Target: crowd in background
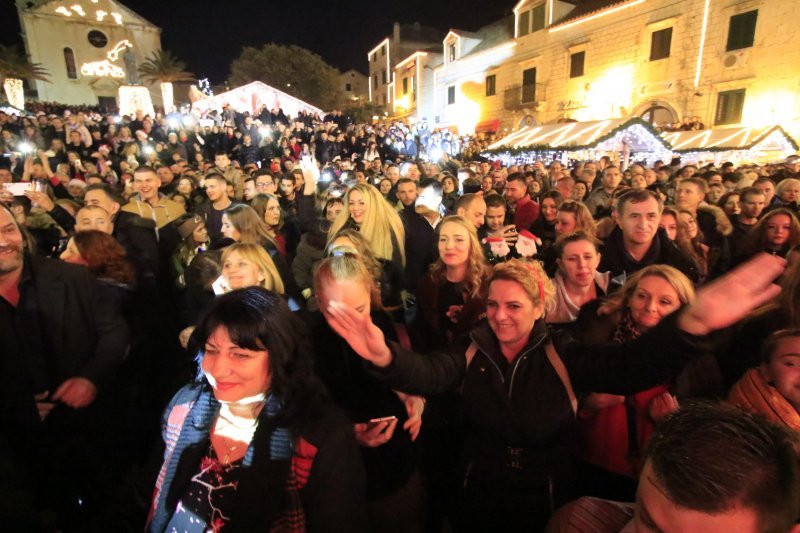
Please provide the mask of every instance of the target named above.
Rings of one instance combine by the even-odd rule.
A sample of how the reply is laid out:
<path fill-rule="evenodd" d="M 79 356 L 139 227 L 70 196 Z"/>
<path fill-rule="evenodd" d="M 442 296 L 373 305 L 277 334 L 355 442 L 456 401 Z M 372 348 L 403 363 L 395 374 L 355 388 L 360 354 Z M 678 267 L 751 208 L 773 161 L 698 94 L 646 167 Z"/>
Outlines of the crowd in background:
<path fill-rule="evenodd" d="M 481 156 L 490 139 L 401 122 L 358 124 L 337 110 L 321 117 L 264 108 L 253 116 L 226 107 L 212 113 L 121 116 L 48 103 L 29 116 L 0 115 L 0 354 L 0 428 L 0 517 L 15 530 L 142 529 L 156 530 L 515 531 L 550 531 L 620 531 L 632 520 L 641 528 L 669 531 L 682 509 L 701 521 L 680 529 L 702 531 L 733 509 L 751 510 L 750 531 L 787 531 L 800 517 L 800 474 L 796 452 L 800 418 L 800 221 L 800 156 L 764 164 L 685 165 L 678 159 L 620 167 L 608 155 L 597 161 L 542 161 L 505 167 Z M 703 129 L 698 119 L 677 129 Z"/>

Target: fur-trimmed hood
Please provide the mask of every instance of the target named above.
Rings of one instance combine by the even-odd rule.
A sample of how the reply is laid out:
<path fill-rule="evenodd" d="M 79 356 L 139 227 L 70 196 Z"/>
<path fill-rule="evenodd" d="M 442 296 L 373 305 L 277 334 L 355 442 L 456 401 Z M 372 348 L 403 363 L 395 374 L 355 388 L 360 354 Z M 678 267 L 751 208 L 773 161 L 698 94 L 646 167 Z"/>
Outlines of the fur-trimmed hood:
<path fill-rule="evenodd" d="M 699 205 L 697 210 L 714 215 L 717 230 L 724 236 L 728 236 L 732 233 L 733 229 L 731 221 L 722 209 L 716 206 L 710 205 Z"/>

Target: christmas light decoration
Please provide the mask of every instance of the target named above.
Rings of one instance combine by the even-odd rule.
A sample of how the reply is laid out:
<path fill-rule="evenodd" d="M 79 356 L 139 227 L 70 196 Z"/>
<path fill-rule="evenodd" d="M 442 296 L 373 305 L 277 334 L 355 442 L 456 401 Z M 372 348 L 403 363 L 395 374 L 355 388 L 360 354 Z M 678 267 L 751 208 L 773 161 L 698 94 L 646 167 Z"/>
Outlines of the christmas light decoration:
<path fill-rule="evenodd" d="M 173 90 L 173 86 L 171 82 L 162 82 L 160 85 L 161 89 L 163 105 L 165 112 L 170 113 L 174 106 Z"/>
<path fill-rule="evenodd" d="M 106 11 L 101 10 L 97 10 L 96 13 L 96 20 L 101 23 L 108 14 Z"/>
<path fill-rule="evenodd" d="M 107 60 L 97 61 L 98 62 L 85 63 L 81 65 L 81 74 L 87 76 L 102 77 L 123 78 L 125 77 L 125 73 L 123 69 L 111 63 Z"/>
<path fill-rule="evenodd" d="M 68 11 L 70 10 L 63 6 L 62 6 L 55 9 L 55 12 L 65 16 L 67 17 L 71 17 L 72 16 L 72 12 Z"/>
<path fill-rule="evenodd" d="M 208 78 L 203 78 L 198 81 L 198 89 L 203 93 L 208 96 L 214 96 L 213 91 L 211 88 Z"/>
<path fill-rule="evenodd" d="M 119 13 L 113 12 L 110 14 L 117 24 L 121 25 L 122 23 L 122 17 Z"/>
<path fill-rule="evenodd" d="M 142 111 L 146 115 L 154 116 L 155 113 L 149 91 L 145 86 L 130 86 L 126 85 L 119 88 L 118 97 L 119 109 L 120 115 L 127 115 L 131 116 L 135 115 L 136 111 Z"/>
<path fill-rule="evenodd" d="M 73 5 L 69 7 L 80 16 L 84 16 L 86 15 L 82 7 L 82 6 L 75 4 L 77 5 Z"/>
<path fill-rule="evenodd" d="M 23 82 L 21 79 L 13 78 L 6 78 L 3 85 L 8 100 L 10 105 L 19 109 L 24 109 L 24 95 Z"/>

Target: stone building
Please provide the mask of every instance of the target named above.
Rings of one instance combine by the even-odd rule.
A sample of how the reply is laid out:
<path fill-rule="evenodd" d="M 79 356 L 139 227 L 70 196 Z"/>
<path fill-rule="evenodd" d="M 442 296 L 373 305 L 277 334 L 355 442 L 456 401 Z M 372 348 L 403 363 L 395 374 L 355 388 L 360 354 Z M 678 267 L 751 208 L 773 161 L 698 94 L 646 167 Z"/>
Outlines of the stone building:
<path fill-rule="evenodd" d="M 368 97 L 370 101 L 384 107 L 384 110 L 390 114 L 394 112 L 394 97 L 396 93 L 393 76 L 395 66 L 406 59 L 413 53 L 420 50 L 425 50 L 438 45 L 442 38 L 442 32 L 433 28 L 423 26 L 418 23 L 408 24 L 401 24 L 396 22 L 393 26 L 392 34 L 381 41 L 367 55 L 369 67 Z"/>
<path fill-rule="evenodd" d="M 339 75 L 339 89 L 344 93 L 345 97 L 348 101 L 356 101 L 360 102 L 367 101 L 369 97 L 368 84 L 368 77 L 353 68 Z"/>
<path fill-rule="evenodd" d="M 49 73 L 50 83 L 38 81 L 34 84 L 40 100 L 76 104 L 99 105 L 115 109 L 118 86 L 138 81 L 136 70 L 149 55 L 161 48 L 161 30 L 116 0 L 16 0 L 26 50 L 31 60 L 42 65 Z M 154 103 L 161 103 L 160 91 L 157 85 L 148 88 Z"/>
<path fill-rule="evenodd" d="M 659 126 L 679 122 L 685 117 L 695 117 L 707 127 L 743 125 L 757 127 L 778 123 L 787 125 L 800 119 L 800 35 L 792 29 L 792 15 L 800 9 L 800 0 L 522 0 L 513 7 L 513 19 L 501 20 L 472 32 L 453 29 L 439 44 L 440 63 L 431 65 L 434 80 L 433 116 L 441 126 L 455 126 L 461 132 L 498 129 L 507 133 L 527 124 L 545 124 L 568 120 L 583 121 L 641 117 Z"/>

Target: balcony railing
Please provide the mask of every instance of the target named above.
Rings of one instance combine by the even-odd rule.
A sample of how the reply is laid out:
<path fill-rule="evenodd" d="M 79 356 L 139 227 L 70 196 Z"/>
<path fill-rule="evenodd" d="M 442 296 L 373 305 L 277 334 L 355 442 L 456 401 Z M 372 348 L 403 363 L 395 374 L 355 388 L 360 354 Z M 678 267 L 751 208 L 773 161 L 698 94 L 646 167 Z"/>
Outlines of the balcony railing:
<path fill-rule="evenodd" d="M 537 104 L 546 100 L 546 84 L 542 83 L 514 86 L 506 89 L 504 92 L 504 105 L 505 109 L 517 109 L 529 107 L 533 107 Z"/>

